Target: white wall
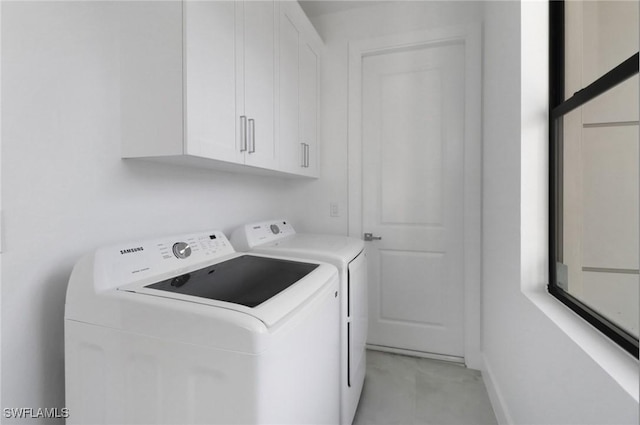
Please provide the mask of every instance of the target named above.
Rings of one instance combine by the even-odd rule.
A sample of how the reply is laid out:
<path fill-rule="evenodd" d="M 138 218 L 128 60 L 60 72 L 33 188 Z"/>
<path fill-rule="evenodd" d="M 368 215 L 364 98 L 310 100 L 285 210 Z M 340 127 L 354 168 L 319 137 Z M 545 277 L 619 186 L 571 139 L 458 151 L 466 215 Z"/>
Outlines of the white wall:
<path fill-rule="evenodd" d="M 118 64 L 113 5 L 94 2 L 2 2 L 2 205 L 3 209 L 2 330 L 2 407 L 64 407 L 63 320 L 66 284 L 73 264 L 82 255 L 102 245 L 118 241 L 211 228 L 221 229 L 228 233 L 241 223 L 288 215 L 289 190 L 302 182 L 175 167 L 152 163 L 120 160 Z"/>
<path fill-rule="evenodd" d="M 546 143 L 541 139 L 522 140 L 521 75 L 545 74 L 546 68 L 530 62 L 531 68 L 521 68 L 521 9 L 518 3 L 407 2 L 399 5 L 387 4 L 315 18 L 314 22 L 327 43 L 322 77 L 323 123 L 322 179 L 315 181 L 288 181 L 120 160 L 118 133 L 118 67 L 110 4 L 100 3 L 2 3 L 2 194 L 3 222 L 2 287 L 2 407 L 52 407 L 64 405 L 63 356 L 63 317 L 66 282 L 77 257 L 101 245 L 120 240 L 215 227 L 228 232 L 237 224 L 270 216 L 290 216 L 302 229 L 347 234 L 347 40 L 478 21 L 484 9 L 485 23 L 484 96 L 483 255 L 485 376 L 502 418 L 518 423 L 638 423 L 638 404 L 592 356 L 588 354 L 527 295 L 520 287 L 538 284 L 544 275 L 544 212 L 529 210 L 540 203 L 523 199 L 532 183 L 521 160 L 528 147 Z M 340 202 L 342 217 L 329 218 L 330 201 Z M 534 194 L 544 200 L 539 181 L 533 182 Z M 537 125 L 532 137 L 544 135 Z M 525 231 L 536 240 L 530 245 Z M 540 120 L 546 115 L 533 108 Z"/>
<path fill-rule="evenodd" d="M 347 145 L 348 115 L 348 42 L 406 32 L 481 22 L 482 6 L 480 2 L 397 1 L 383 3 L 371 6 L 372 2 L 367 2 L 367 7 L 360 7 L 340 12 L 312 17 L 312 22 L 325 42 L 325 47 L 321 72 L 321 133 L 322 137 L 321 176 L 320 180 L 301 184 L 296 190 L 296 197 L 306 201 L 294 204 L 293 221 L 301 224 L 300 230 L 341 234 L 348 234 L 348 193 L 347 189 L 348 167 Z M 340 207 L 341 217 L 330 217 L 330 202 L 337 202 Z"/>
<path fill-rule="evenodd" d="M 638 424 L 637 386 L 638 367 L 636 362 L 544 293 L 546 278 L 546 141 L 546 2 L 489 2 L 485 4 L 483 194 L 483 343 L 486 368 L 484 375 L 501 423 L 564 424 Z"/>

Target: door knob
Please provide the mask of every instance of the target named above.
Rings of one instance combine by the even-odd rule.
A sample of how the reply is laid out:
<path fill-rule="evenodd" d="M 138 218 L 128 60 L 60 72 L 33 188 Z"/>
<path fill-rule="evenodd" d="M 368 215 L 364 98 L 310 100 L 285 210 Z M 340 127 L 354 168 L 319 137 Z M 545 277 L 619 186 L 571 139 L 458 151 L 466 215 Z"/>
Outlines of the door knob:
<path fill-rule="evenodd" d="M 364 241 L 368 241 L 381 240 L 382 238 L 383 237 L 375 236 L 371 233 L 364 233 Z"/>

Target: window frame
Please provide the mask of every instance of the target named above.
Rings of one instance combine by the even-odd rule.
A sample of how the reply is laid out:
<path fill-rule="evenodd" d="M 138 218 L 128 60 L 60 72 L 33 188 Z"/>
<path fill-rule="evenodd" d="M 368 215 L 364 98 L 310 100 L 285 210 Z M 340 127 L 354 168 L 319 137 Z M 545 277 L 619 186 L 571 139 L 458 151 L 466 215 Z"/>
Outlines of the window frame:
<path fill-rule="evenodd" d="M 565 17 L 564 0 L 550 0 L 549 5 L 549 277 L 548 292 L 636 358 L 639 358 L 638 339 L 560 287 L 557 278 L 557 264 L 562 245 L 563 195 L 563 134 L 562 117 L 572 111 L 637 74 L 639 70 L 639 56 L 638 52 L 565 100 L 564 96 L 565 66 L 565 38 L 564 29 Z"/>

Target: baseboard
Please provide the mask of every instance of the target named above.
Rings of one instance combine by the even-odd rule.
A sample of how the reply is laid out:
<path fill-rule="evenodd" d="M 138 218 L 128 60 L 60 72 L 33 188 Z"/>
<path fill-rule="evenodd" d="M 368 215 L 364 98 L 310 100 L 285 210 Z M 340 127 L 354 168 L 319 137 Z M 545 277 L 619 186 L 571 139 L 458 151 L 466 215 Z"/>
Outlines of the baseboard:
<path fill-rule="evenodd" d="M 483 367 L 481 371 L 484 383 L 488 393 L 493 410 L 499 425 L 509 425 L 514 423 L 508 409 L 501 391 L 495 379 L 489 362 L 483 356 Z"/>
<path fill-rule="evenodd" d="M 366 348 L 373 351 L 379 351 L 405 355 L 408 356 L 432 359 L 464 364 L 464 359 L 460 357 L 437 354 L 406 349 L 401 349 L 397 348 L 378 345 L 370 344 L 366 344 Z"/>
<path fill-rule="evenodd" d="M 472 352 L 465 352 L 465 363 L 467 368 L 482 371 L 484 366 L 484 362 L 482 354 L 478 352 L 470 353 Z"/>

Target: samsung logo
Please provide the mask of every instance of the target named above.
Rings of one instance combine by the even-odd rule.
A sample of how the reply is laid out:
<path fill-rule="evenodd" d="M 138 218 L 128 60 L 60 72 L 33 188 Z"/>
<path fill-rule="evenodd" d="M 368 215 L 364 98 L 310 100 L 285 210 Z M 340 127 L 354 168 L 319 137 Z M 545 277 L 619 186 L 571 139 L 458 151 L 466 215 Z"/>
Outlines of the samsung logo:
<path fill-rule="evenodd" d="M 142 251 L 145 249 L 142 247 L 134 247 L 136 248 L 132 248 L 121 250 L 120 251 L 121 255 Z"/>

